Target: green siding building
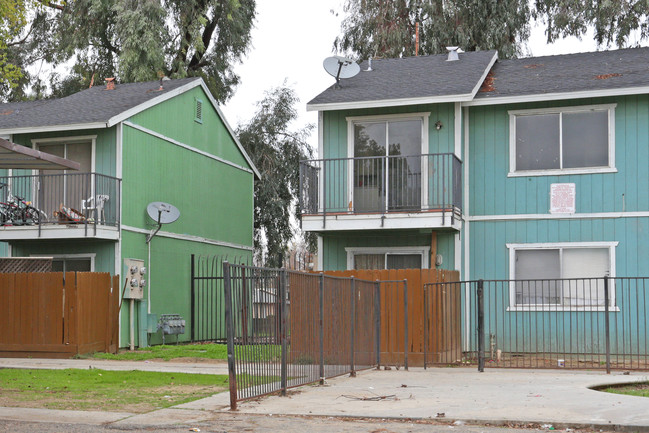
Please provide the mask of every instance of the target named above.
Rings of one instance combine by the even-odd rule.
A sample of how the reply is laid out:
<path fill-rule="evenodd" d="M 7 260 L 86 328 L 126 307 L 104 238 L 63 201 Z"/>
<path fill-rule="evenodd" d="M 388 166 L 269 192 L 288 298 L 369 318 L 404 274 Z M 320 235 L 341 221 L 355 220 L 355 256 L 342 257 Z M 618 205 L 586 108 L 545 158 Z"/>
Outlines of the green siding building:
<path fill-rule="evenodd" d="M 190 254 L 251 257 L 253 246 L 253 187 L 258 174 L 201 78 L 96 87 L 59 99 L 0 105 L 0 137 L 15 143 L 80 162 L 80 171 L 7 169 L 0 172 L 0 182 L 6 185 L 0 191 L 1 202 L 7 203 L 17 196 L 29 201 L 41 212 L 38 221 L 3 218 L 0 233 L 5 257 L 53 256 L 53 269 L 106 272 L 121 275 L 124 284 L 123 259 L 130 258 L 143 259 L 147 270 L 143 301 L 138 301 L 133 317 L 136 328 L 133 337 L 135 345 L 161 343 L 160 333 L 152 334 L 149 342 L 139 340 L 148 336 L 145 331 L 146 315 L 179 314 L 187 320 L 187 329 L 180 341 L 190 339 Z M 178 221 L 164 225 L 148 244 L 145 239 L 158 227 L 146 212 L 148 203 L 169 202 L 181 212 Z M 131 340 L 129 311 L 126 300 L 120 312 L 120 347 L 127 346 Z"/>

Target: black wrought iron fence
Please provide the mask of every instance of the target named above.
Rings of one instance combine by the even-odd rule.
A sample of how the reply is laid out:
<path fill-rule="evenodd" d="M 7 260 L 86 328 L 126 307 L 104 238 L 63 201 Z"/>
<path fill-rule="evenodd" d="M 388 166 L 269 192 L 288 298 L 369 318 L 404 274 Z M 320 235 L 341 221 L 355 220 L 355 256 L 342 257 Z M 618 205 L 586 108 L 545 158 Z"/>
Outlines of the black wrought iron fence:
<path fill-rule="evenodd" d="M 249 264 L 250 256 L 239 256 L 215 255 L 205 256 L 192 254 L 190 268 L 190 301 L 191 307 L 190 334 L 192 342 L 217 342 L 224 343 L 226 339 L 224 288 L 223 263 L 229 260 L 230 263 Z"/>
<path fill-rule="evenodd" d="M 316 382 L 342 374 L 355 374 L 356 370 L 373 367 L 378 364 L 379 292 L 376 282 L 292 271 L 236 265 L 226 263 L 223 264 L 231 406 L 235 408 L 238 401 L 276 392 L 285 393 L 288 388 Z M 259 320 L 267 320 L 263 326 Z"/>
<path fill-rule="evenodd" d="M 302 214 L 355 213 L 415 212 L 429 210 L 440 211 L 444 217 L 447 213 L 452 221 L 461 212 L 462 202 L 462 163 L 455 155 L 448 153 L 443 154 L 401 155 L 325 159 L 301 161 L 300 168 L 299 206 Z"/>
<path fill-rule="evenodd" d="M 96 226 L 119 226 L 120 192 L 120 179 L 96 173 L 66 173 L 64 174 L 47 174 L 8 176 L 0 176 L 0 222 L 3 226 L 16 225 L 47 225 L 58 224 Z"/>
<path fill-rule="evenodd" d="M 649 304 L 647 290 L 649 278 L 593 278 L 530 280 L 470 281 L 427 285 L 433 291 L 458 291 L 462 297 L 461 317 L 453 321 L 456 325 L 462 323 L 463 362 L 477 362 L 479 367 L 599 369 L 633 369 L 642 370 L 649 369 L 649 333 L 647 324 Z"/>

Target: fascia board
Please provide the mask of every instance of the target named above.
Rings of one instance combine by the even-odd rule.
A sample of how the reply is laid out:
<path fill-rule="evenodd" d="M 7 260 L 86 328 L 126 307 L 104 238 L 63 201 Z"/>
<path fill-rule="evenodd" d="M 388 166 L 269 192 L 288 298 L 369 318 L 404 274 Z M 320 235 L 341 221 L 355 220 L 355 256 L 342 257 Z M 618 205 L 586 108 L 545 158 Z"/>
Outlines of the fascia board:
<path fill-rule="evenodd" d="M 463 102 L 462 106 L 482 106 L 532 102 L 588 98 L 645 94 L 649 93 L 649 86 L 640 86 L 635 87 L 599 90 L 592 90 L 569 92 L 525 95 L 508 96 L 489 98 L 479 98 L 467 102 Z"/>
<path fill-rule="evenodd" d="M 226 118 L 220 109 L 218 103 L 213 97 L 211 93 L 201 78 L 200 80 L 200 84 L 208 98 L 213 107 L 223 122 L 230 135 L 234 141 L 253 171 L 257 179 L 259 180 L 261 179 L 261 175 L 256 167 L 243 147 L 241 143 L 231 127 L 228 122 Z"/>
<path fill-rule="evenodd" d="M 498 59 L 498 55 L 497 52 L 496 52 L 485 69 L 481 77 L 476 84 L 471 94 L 471 99 L 473 99 L 481 87 L 484 81 L 491 70 L 493 66 Z"/>
<path fill-rule="evenodd" d="M 467 102 L 473 100 L 473 93 L 464 94 L 447 95 L 436 97 L 403 98 L 395 99 L 389 99 L 370 101 L 359 101 L 336 103 L 307 104 L 307 111 L 326 111 L 350 109 L 375 108 L 401 106 L 424 104 L 447 103 L 452 102 Z"/>
<path fill-rule="evenodd" d="M 261 175 L 244 149 L 219 107 L 217 102 L 214 98 L 201 77 L 166 93 L 121 113 L 108 120 L 108 127 L 123 121 L 142 111 L 188 91 L 200 85 L 207 96 L 211 104 L 226 127 L 229 133 L 247 162 L 253 171 L 257 179 L 261 179 Z"/>
<path fill-rule="evenodd" d="M 199 86 L 202 82 L 201 77 L 184 85 L 145 102 L 120 113 L 108 120 L 107 126 L 110 127 L 139 113 L 158 104 L 181 94 L 195 87 Z"/>
<path fill-rule="evenodd" d="M 91 123 L 74 124 L 60 125 L 52 125 L 36 127 L 30 127 L 10 128 L 0 129 L 0 134 L 23 134 L 30 133 L 53 132 L 75 130 L 108 128 L 108 124 L 101 122 L 95 122 Z"/>

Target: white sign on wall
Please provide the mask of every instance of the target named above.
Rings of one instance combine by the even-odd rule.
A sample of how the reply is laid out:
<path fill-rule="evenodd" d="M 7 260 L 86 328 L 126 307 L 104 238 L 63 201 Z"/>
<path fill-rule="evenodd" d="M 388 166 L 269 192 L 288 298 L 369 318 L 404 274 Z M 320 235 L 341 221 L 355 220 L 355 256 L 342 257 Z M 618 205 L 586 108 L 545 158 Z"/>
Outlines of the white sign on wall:
<path fill-rule="evenodd" d="M 550 197 L 550 213 L 555 214 L 571 214 L 575 213 L 576 191 L 575 183 L 558 183 L 556 184 L 551 184 Z"/>

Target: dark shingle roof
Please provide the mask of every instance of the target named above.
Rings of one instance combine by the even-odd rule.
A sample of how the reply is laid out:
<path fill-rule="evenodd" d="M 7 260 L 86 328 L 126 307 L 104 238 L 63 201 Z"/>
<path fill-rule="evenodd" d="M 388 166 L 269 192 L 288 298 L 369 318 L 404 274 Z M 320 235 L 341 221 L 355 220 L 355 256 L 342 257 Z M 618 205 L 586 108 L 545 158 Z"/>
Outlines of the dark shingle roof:
<path fill-rule="evenodd" d="M 320 109 L 327 105 L 347 105 L 367 102 L 367 106 L 371 106 L 378 101 L 391 100 L 403 100 L 390 105 L 403 105 L 413 98 L 420 101 L 408 103 L 434 102 L 441 100 L 470 100 L 496 56 L 496 51 L 480 51 L 476 52 L 459 53 L 459 61 L 447 61 L 447 54 L 391 59 L 373 60 L 371 73 L 365 71 L 368 67 L 367 61 L 360 64 L 361 72 L 354 77 L 341 80 L 341 88 L 336 89 L 332 86 L 317 96 L 306 105 L 309 110 Z"/>
<path fill-rule="evenodd" d="M 201 78 L 185 78 L 187 79 L 167 80 L 163 81 L 163 90 L 158 90 L 160 86 L 160 81 L 135 83 L 117 84 L 113 90 L 106 90 L 106 86 L 96 86 L 63 98 L 16 103 L 10 103 L 0 104 L 0 130 L 11 130 L 15 129 L 100 123 L 105 123 L 115 116 L 192 82 L 196 81 L 197 86 Z"/>
<path fill-rule="evenodd" d="M 571 54 L 497 61 L 480 92 L 476 95 L 476 99 L 485 99 L 503 97 L 601 90 L 644 87 L 649 86 L 649 48 L 629 49 Z"/>

